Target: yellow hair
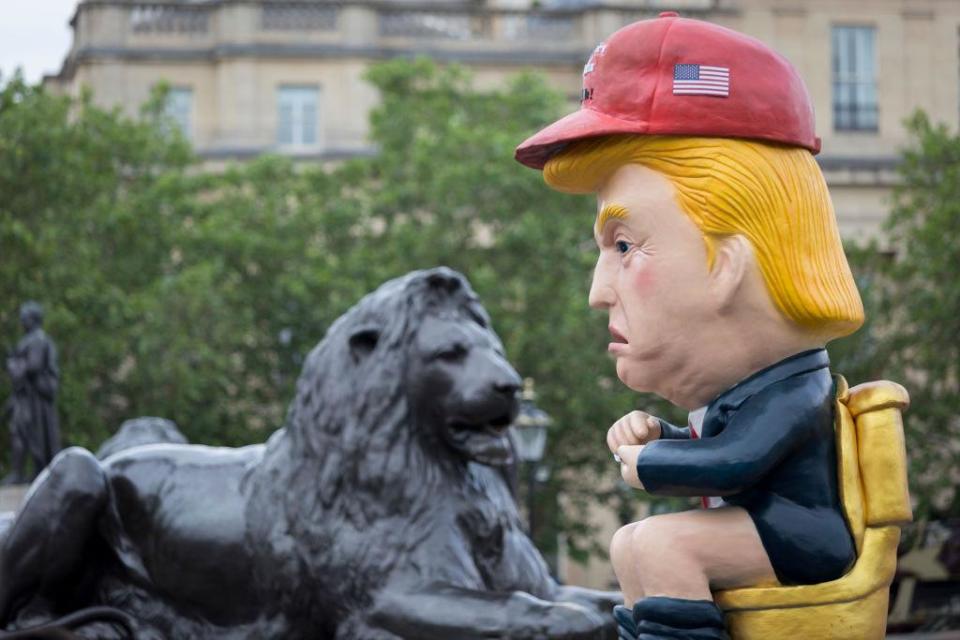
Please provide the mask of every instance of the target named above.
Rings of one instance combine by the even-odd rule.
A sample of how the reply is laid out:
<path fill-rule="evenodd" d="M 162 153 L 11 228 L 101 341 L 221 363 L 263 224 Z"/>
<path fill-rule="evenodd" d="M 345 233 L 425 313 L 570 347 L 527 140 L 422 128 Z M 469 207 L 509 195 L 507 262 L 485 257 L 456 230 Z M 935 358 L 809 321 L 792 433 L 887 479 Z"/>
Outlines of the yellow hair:
<path fill-rule="evenodd" d="M 742 233 L 752 244 L 767 288 L 778 310 L 795 322 L 829 338 L 852 334 L 864 321 L 863 306 L 843 251 L 830 196 L 822 174 L 811 154 L 804 149 L 742 139 L 622 135 L 586 139 L 570 145 L 546 164 L 543 177 L 552 188 L 569 193 L 594 193 L 621 165 L 638 164 L 662 173 L 676 186 L 678 204 L 704 234 L 710 266 L 713 262 L 717 238 Z"/>

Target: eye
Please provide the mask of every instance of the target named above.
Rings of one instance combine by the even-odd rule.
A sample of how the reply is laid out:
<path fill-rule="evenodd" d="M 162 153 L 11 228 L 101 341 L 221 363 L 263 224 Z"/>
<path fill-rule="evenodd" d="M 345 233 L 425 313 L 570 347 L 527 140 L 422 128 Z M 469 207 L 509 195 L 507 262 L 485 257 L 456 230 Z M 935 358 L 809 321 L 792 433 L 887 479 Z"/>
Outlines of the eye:
<path fill-rule="evenodd" d="M 467 355 L 467 349 L 463 344 L 459 343 L 454 344 L 439 350 L 433 354 L 434 359 L 438 359 L 444 361 L 453 362 L 461 360 Z"/>
<path fill-rule="evenodd" d="M 364 359 L 372 353 L 376 347 L 380 336 L 380 332 L 378 328 L 370 326 L 363 326 L 357 328 L 351 335 L 349 339 L 349 344 L 351 353 L 357 363 Z"/>
<path fill-rule="evenodd" d="M 630 249 L 630 245 L 627 241 L 621 240 L 615 241 L 615 248 L 619 253 L 624 254 Z"/>

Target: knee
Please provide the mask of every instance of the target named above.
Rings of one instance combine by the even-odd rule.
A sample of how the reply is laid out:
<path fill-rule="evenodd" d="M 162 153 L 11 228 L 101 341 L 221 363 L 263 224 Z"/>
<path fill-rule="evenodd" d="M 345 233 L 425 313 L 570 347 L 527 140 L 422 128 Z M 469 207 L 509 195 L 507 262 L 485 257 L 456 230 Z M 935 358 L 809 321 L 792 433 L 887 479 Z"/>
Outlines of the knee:
<path fill-rule="evenodd" d="M 637 567 L 648 567 L 672 561 L 681 550 L 677 544 L 676 533 L 673 529 L 669 520 L 660 516 L 651 516 L 633 525 L 629 532 L 629 537 L 624 543 L 629 545 L 631 555 Z"/>
<path fill-rule="evenodd" d="M 659 516 L 652 516 L 640 521 L 626 525 L 618 530 L 611 540 L 610 551 L 611 563 L 617 566 L 644 564 L 645 561 L 654 560 L 670 550 L 671 533 L 669 528 Z"/>
<path fill-rule="evenodd" d="M 632 530 L 641 523 L 632 523 L 619 528 L 611 539 L 610 548 L 610 556 L 611 564 L 615 567 L 622 567 L 632 562 Z"/>

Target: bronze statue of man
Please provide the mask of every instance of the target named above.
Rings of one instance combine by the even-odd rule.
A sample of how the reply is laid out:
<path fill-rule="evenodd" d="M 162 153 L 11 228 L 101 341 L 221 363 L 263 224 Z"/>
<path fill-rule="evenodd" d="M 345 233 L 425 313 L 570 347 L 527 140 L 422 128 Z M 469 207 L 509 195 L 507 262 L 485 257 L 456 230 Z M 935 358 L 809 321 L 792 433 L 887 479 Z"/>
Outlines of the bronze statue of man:
<path fill-rule="evenodd" d="M 17 484 L 32 480 L 45 468 L 60 449 L 59 427 L 56 406 L 56 396 L 59 384 L 59 372 L 55 345 L 42 329 L 43 310 L 40 304 L 30 301 L 20 307 L 20 318 L 25 334 L 6 361 L 6 368 L 11 380 L 12 392 L 6 407 L 6 412 L 10 417 L 11 455 L 12 471 L 3 479 L 3 484 Z M 26 476 L 27 456 L 33 460 L 32 475 Z"/>

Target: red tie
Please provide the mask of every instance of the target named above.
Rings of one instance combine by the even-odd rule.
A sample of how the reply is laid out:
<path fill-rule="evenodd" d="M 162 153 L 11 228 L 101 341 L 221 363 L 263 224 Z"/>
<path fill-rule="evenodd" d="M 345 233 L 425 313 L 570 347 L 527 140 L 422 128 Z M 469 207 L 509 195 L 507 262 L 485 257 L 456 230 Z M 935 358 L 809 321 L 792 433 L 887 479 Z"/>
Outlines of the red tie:
<path fill-rule="evenodd" d="M 695 440 L 699 439 L 699 436 L 694 428 L 692 424 L 688 418 L 688 425 L 690 429 L 690 435 L 691 439 Z M 709 501 L 707 497 L 701 497 L 701 502 L 702 508 L 707 509 L 709 508 Z"/>

